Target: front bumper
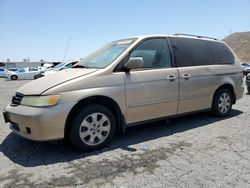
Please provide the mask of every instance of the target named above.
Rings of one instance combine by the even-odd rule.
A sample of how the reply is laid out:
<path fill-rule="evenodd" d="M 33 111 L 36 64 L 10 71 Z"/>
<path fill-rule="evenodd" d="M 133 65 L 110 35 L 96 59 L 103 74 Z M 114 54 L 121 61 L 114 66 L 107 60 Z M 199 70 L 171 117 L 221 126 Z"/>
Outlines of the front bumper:
<path fill-rule="evenodd" d="M 9 105 L 5 107 L 3 113 L 6 124 L 7 122 L 10 126 L 10 129 L 17 134 L 28 139 L 38 141 L 42 141 L 60 139 L 64 138 L 64 131 L 66 120 L 70 111 L 75 104 L 76 103 L 68 103 L 64 104 L 59 104 L 55 106 L 51 107 L 41 108 L 25 106 L 21 105 L 13 107 Z"/>
<path fill-rule="evenodd" d="M 10 80 L 10 76 L 9 75 L 5 75 L 4 79 L 5 77 L 5 80 Z"/>

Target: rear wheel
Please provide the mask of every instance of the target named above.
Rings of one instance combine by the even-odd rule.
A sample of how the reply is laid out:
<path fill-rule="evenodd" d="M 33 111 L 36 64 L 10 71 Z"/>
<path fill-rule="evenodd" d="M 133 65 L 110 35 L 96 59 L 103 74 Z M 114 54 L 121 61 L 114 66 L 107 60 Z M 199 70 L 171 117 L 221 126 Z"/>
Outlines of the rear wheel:
<path fill-rule="evenodd" d="M 222 88 L 217 91 L 216 92 L 214 96 L 212 107 L 212 111 L 214 115 L 222 117 L 227 116 L 230 112 L 232 108 L 232 95 L 231 91 L 226 88 Z"/>
<path fill-rule="evenodd" d="M 73 121 L 70 128 L 69 135 L 70 140 L 75 147 L 79 149 L 84 151 L 88 151 L 98 149 L 106 145 L 113 137 L 116 129 L 115 122 L 115 118 L 113 114 L 110 110 L 103 106 L 99 105 L 93 105 L 83 108 Z"/>
<path fill-rule="evenodd" d="M 11 78 L 11 80 L 17 80 L 19 78 L 15 75 L 12 75 Z"/>

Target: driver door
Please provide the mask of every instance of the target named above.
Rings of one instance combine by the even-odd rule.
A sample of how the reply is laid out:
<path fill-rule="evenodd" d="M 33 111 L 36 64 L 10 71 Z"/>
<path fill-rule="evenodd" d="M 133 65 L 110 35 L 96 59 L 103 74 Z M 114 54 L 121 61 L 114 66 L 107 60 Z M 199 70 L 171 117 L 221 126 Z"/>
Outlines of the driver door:
<path fill-rule="evenodd" d="M 171 115 L 175 115 L 177 112 L 178 101 L 179 83 L 179 76 L 177 68 L 172 67 L 171 61 L 171 57 L 169 49 L 167 42 L 165 38 L 154 38 L 152 39 L 148 39 L 144 41 L 135 49 L 130 53 L 130 57 L 142 57 L 144 62 L 143 68 L 141 69 L 130 70 L 130 72 L 125 73 L 125 86 L 126 94 L 127 116 L 127 123 L 132 123 L 147 120 L 158 118 Z"/>

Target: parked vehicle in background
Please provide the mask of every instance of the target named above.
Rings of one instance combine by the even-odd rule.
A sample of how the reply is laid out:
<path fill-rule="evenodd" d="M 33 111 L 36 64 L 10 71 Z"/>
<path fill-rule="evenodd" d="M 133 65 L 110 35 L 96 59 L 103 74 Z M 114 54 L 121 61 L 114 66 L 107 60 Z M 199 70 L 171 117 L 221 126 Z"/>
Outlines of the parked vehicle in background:
<path fill-rule="evenodd" d="M 50 69 L 46 70 L 46 69 L 35 75 L 35 79 L 45 76 L 53 74 L 64 69 L 71 68 L 79 61 L 68 61 L 64 63 L 61 63 L 57 65 L 52 69 Z"/>
<path fill-rule="evenodd" d="M 44 64 L 42 65 L 44 66 L 40 66 L 37 68 L 41 71 L 50 70 L 48 69 L 53 69 L 55 66 L 52 64 L 46 63 Z"/>
<path fill-rule="evenodd" d="M 5 79 L 10 80 L 26 79 L 34 79 L 35 74 L 39 73 L 40 72 L 37 67 L 29 67 L 25 68 L 22 68 L 14 72 L 15 71 L 8 71 L 5 76 Z"/>
<path fill-rule="evenodd" d="M 5 73 L 6 74 L 8 70 L 4 68 L 0 67 L 0 77 L 5 77 Z"/>
<path fill-rule="evenodd" d="M 241 64 L 241 65 L 243 69 L 243 74 L 246 76 L 249 72 L 250 74 L 250 64 L 244 63 Z"/>
<path fill-rule="evenodd" d="M 40 72 L 34 75 L 34 79 L 38 79 L 38 78 L 42 77 L 41 74 L 42 73 L 46 71 L 51 70 L 55 67 L 53 64 L 46 64 L 48 63 L 44 64 L 42 67 L 38 67 L 39 71 Z"/>
<path fill-rule="evenodd" d="M 250 66 L 248 67 L 246 67 L 243 71 L 243 73 L 244 75 L 248 75 L 250 72 Z"/>
<path fill-rule="evenodd" d="M 124 130 L 129 126 L 141 124 L 149 121 L 183 115 L 191 112 L 212 111 L 214 115 L 221 117 L 228 116 L 234 103 L 244 95 L 243 78 L 242 69 L 235 55 L 225 43 L 211 38 L 199 36 L 188 36 L 183 35 L 160 35 L 135 37 L 112 42 L 88 56 L 79 62 L 74 68 L 60 71 L 55 74 L 30 82 L 18 89 L 10 104 L 4 110 L 5 121 L 10 123 L 10 128 L 16 133 L 28 139 L 35 140 L 50 140 L 68 138 L 74 146 L 82 150 L 91 150 L 103 147 L 111 140 L 117 130 Z"/>
<path fill-rule="evenodd" d="M 8 71 L 12 71 L 15 72 L 20 69 L 17 68 L 8 68 Z"/>
<path fill-rule="evenodd" d="M 250 72 L 246 77 L 246 83 L 248 92 L 250 95 Z"/>

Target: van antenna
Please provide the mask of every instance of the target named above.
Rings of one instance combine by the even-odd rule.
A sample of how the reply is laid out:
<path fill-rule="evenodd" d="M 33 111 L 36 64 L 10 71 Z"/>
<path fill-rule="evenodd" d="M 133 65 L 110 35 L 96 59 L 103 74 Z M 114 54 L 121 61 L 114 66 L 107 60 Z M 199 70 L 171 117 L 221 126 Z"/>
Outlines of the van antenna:
<path fill-rule="evenodd" d="M 62 63 L 63 62 L 64 62 L 68 52 L 70 41 L 71 43 L 71 36 L 69 36 L 69 38 L 65 51 L 63 59 Z"/>

